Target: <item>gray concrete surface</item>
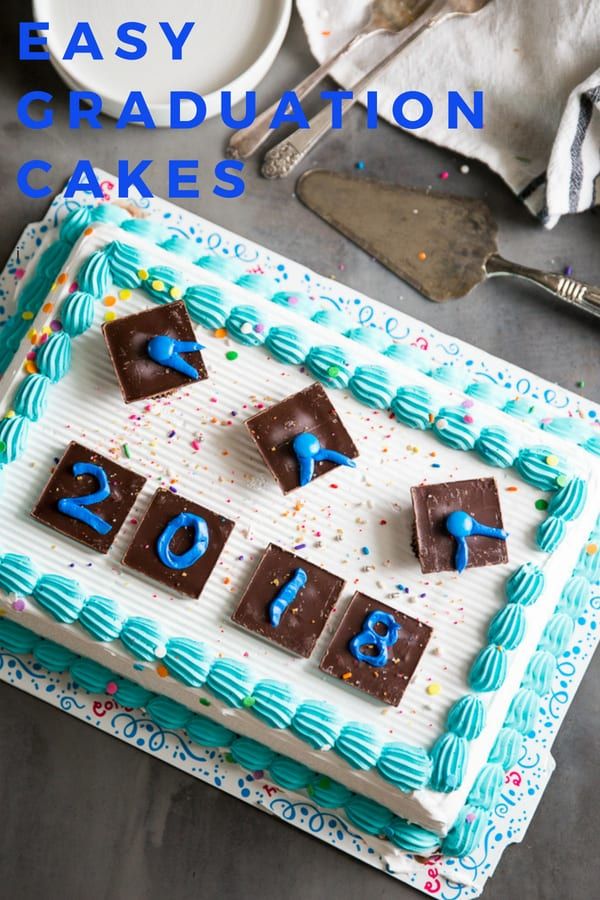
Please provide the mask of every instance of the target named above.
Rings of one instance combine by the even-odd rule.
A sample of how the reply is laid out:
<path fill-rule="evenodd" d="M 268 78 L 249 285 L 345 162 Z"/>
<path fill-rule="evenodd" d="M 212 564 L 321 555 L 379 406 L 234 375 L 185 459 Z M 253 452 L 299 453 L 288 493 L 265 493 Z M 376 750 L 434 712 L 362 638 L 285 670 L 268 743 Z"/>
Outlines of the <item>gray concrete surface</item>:
<path fill-rule="evenodd" d="M 41 896 L 54 900 L 150 900 L 227 897 L 302 900 L 415 897 L 414 892 L 294 830 L 6 686 L 0 686 L 0 808 L 3 828 L 0 840 L 0 896 L 5 900 L 31 900 Z M 48 64 L 17 62 L 16 23 L 28 4 L 4 0 L 0 28 L 0 260 L 7 257 L 25 223 L 40 216 L 46 205 L 21 198 L 14 181 L 19 161 L 40 155 L 54 162 L 53 185 L 58 191 L 77 158 L 87 158 L 112 171 L 119 156 L 133 160 L 150 155 L 156 160 L 151 185 L 158 195 L 166 192 L 166 160 L 175 155 L 200 158 L 208 187 L 204 197 L 189 208 L 295 258 L 326 274 L 340 275 L 339 264 L 344 263 L 343 280 L 386 302 L 570 388 L 585 379 L 584 394 L 599 400 L 598 324 L 565 309 L 535 289 L 508 280 L 489 282 L 467 299 L 445 306 L 431 305 L 305 210 L 293 197 L 293 182 L 266 183 L 258 176 L 256 162 L 247 166 L 247 194 L 233 203 L 210 195 L 212 166 L 223 156 L 225 129 L 215 120 L 194 134 L 146 133 L 133 128 L 117 136 L 108 119 L 103 133 L 70 133 L 65 125 L 66 91 Z M 509 849 L 485 894 L 486 900 L 547 900 L 557 897 L 579 900 L 596 895 L 600 864 L 595 848 L 600 830 L 597 765 L 600 660 L 595 659 L 554 747 L 559 766 L 523 844 Z M 360 110 L 354 109 L 344 130 L 322 144 L 309 162 L 351 171 L 356 160 L 365 160 L 365 175 L 485 197 L 501 225 L 501 248 L 507 256 L 542 267 L 572 265 L 577 276 L 600 283 L 600 218 L 593 213 L 564 219 L 554 231 L 545 234 L 493 174 L 476 164 L 467 177 L 459 175 L 460 158 L 383 126 L 376 132 L 365 132 Z M 306 72 L 312 63 L 299 21 L 295 18 L 280 57 L 259 90 L 262 101 L 269 102 Z M 22 92 L 41 85 L 56 94 L 57 125 L 47 133 L 27 132 L 16 123 L 15 105 Z M 452 174 L 443 186 L 435 176 L 444 168 Z"/>

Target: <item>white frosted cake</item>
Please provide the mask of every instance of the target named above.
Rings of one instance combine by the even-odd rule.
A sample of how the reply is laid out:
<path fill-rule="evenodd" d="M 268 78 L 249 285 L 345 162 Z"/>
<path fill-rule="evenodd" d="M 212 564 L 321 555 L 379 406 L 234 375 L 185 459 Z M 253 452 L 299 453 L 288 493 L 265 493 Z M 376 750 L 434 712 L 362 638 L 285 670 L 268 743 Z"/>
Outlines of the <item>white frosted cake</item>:
<path fill-rule="evenodd" d="M 414 854 L 465 855 L 477 846 L 495 798 L 535 721 L 561 655 L 600 575 L 597 531 L 600 440 L 591 428 L 554 420 L 545 431 L 525 418 L 519 398 L 475 379 L 464 393 L 451 366 L 429 371 L 426 355 L 368 326 L 356 328 L 310 293 L 310 285 L 293 285 L 217 253 L 107 204 L 77 209 L 67 217 L 19 291 L 16 315 L 0 332 L 0 461 L 1 471 L 0 643 L 56 671 L 70 670 L 74 681 L 93 693 L 108 693 L 124 707 L 143 707 L 162 728 L 183 729 L 200 745 L 226 747 L 240 767 L 267 771 L 274 783 L 309 794 L 317 807 L 335 809 L 358 828 Z"/>

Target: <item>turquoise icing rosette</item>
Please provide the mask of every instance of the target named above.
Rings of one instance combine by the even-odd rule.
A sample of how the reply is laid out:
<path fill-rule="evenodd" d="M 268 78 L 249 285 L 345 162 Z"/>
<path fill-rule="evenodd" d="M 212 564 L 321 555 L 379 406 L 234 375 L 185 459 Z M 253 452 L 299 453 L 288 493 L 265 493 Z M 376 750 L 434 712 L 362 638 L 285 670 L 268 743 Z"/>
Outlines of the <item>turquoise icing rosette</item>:
<path fill-rule="evenodd" d="M 504 468 L 511 467 L 518 452 L 518 447 L 505 429 L 498 426 L 492 426 L 483 428 L 475 442 L 475 449 L 485 462 L 498 467 Z"/>
<path fill-rule="evenodd" d="M 201 268 L 214 273 L 229 281 L 234 282 L 243 275 L 244 267 L 240 260 L 230 257 L 208 254 L 201 256 L 197 259 L 195 264 Z"/>
<path fill-rule="evenodd" d="M 166 668 L 171 675 L 186 685 L 193 687 L 201 687 L 205 682 L 209 673 L 212 655 L 206 645 L 193 639 L 182 637 L 169 638 L 166 644 L 166 651 L 163 661 Z"/>
<path fill-rule="evenodd" d="M 166 651 L 162 632 L 158 625 L 153 619 L 133 616 L 124 620 L 120 634 L 121 641 L 134 657 L 143 661 L 152 662 L 155 658 L 164 656 Z"/>
<path fill-rule="evenodd" d="M 485 707 L 481 699 L 477 695 L 469 694 L 456 701 L 448 713 L 447 724 L 448 730 L 470 741 L 479 737 L 483 730 L 486 718 Z"/>
<path fill-rule="evenodd" d="M 381 748 L 381 743 L 375 730 L 369 726 L 361 723 L 350 722 L 343 726 L 336 740 L 335 746 L 337 753 L 343 757 L 353 768 L 365 770 L 372 768 L 376 764 Z"/>
<path fill-rule="evenodd" d="M 285 325 L 271 328 L 268 333 L 265 344 L 268 350 L 275 359 L 285 364 L 296 365 L 303 365 L 309 350 L 308 342 L 304 338 L 299 330 L 292 326 Z"/>
<path fill-rule="evenodd" d="M 309 796 L 320 806 L 324 808 L 338 808 L 344 806 L 352 796 L 352 792 L 343 785 L 325 776 L 317 775 L 308 787 Z"/>
<path fill-rule="evenodd" d="M 147 273 L 148 277 L 143 280 L 142 284 L 144 291 L 156 301 L 161 304 L 170 302 L 173 300 L 181 299 L 184 295 L 185 287 L 182 283 L 181 273 L 169 266 L 163 265 L 151 267 Z"/>
<path fill-rule="evenodd" d="M 507 670 L 507 664 L 506 653 L 501 645 L 489 644 L 478 653 L 469 673 L 468 680 L 471 687 L 478 692 L 489 692 L 497 690 L 504 682 Z"/>
<path fill-rule="evenodd" d="M 354 342 L 362 344 L 377 352 L 383 353 L 388 344 L 389 340 L 388 336 L 379 328 L 368 326 L 359 326 L 345 331 L 345 336 Z"/>
<path fill-rule="evenodd" d="M 344 333 L 348 329 L 349 321 L 348 315 L 342 311 L 334 307 L 329 307 L 316 311 L 312 316 L 312 321 L 329 329 L 340 333 Z"/>
<path fill-rule="evenodd" d="M 110 270 L 115 284 L 121 289 L 134 289 L 139 288 L 142 282 L 139 273 L 143 268 L 141 255 L 137 249 L 126 243 L 115 240 L 108 248 Z"/>
<path fill-rule="evenodd" d="M 566 526 L 564 520 L 555 516 L 550 515 L 540 523 L 536 532 L 536 542 L 539 549 L 547 553 L 552 553 L 557 549 L 564 539 L 566 535 Z"/>
<path fill-rule="evenodd" d="M 516 457 L 515 467 L 523 479 L 528 483 L 544 491 L 552 491 L 558 489 L 557 478 L 566 471 L 566 462 L 547 447 L 541 446 L 523 448 Z"/>
<path fill-rule="evenodd" d="M 374 409 L 385 409 L 389 407 L 394 393 L 392 384 L 386 369 L 376 365 L 365 365 L 357 367 L 349 382 L 349 387 L 352 393 L 358 401 Z"/>
<path fill-rule="evenodd" d="M 115 640 L 119 637 L 122 628 L 123 618 L 115 601 L 95 594 L 86 599 L 79 615 L 79 623 L 96 641 L 107 642 Z"/>
<path fill-rule="evenodd" d="M 61 623 L 70 624 L 77 620 L 84 604 L 84 597 L 77 582 L 64 576 L 54 575 L 42 575 L 33 589 L 32 594 L 37 603 Z"/>
<path fill-rule="evenodd" d="M 36 355 L 36 365 L 40 373 L 45 376 L 53 383 L 59 382 L 71 368 L 72 352 L 72 342 L 68 334 L 64 330 L 52 334 L 38 349 Z"/>
<path fill-rule="evenodd" d="M 528 688 L 534 691 L 540 696 L 544 696 L 550 689 L 556 670 L 557 664 L 555 656 L 548 651 L 539 650 L 533 655 L 528 663 L 522 683 L 523 688 Z"/>
<path fill-rule="evenodd" d="M 13 653 L 26 654 L 31 653 L 40 638 L 31 631 L 11 620 L 4 617 L 0 617 L 0 644 L 10 652 Z"/>
<path fill-rule="evenodd" d="M 293 690 L 287 685 L 268 678 L 257 683 L 253 688 L 251 697 L 254 702 L 251 707 L 252 713 L 272 728 L 284 729 L 289 727 L 293 718 L 296 705 L 296 700 Z"/>
<path fill-rule="evenodd" d="M 243 737 L 237 737 L 231 744 L 230 753 L 236 763 L 251 771 L 262 771 L 269 768 L 276 755 L 274 751 L 262 744 L 254 740 Z"/>
<path fill-rule="evenodd" d="M 448 363 L 431 370 L 429 374 L 435 380 L 450 387 L 461 391 L 465 385 L 466 378 L 462 370 L 450 363 Z"/>
<path fill-rule="evenodd" d="M 94 321 L 96 302 L 95 298 L 90 294 L 83 291 L 75 291 L 67 297 L 61 306 L 60 315 L 64 331 L 71 337 L 76 337 L 87 331 L 92 325 Z"/>
<path fill-rule="evenodd" d="M 107 684 L 112 681 L 113 677 L 112 673 L 109 669 L 98 663 L 90 659 L 78 658 L 71 666 L 71 673 L 76 684 L 91 693 L 101 694 L 105 692 Z"/>
<path fill-rule="evenodd" d="M 431 424 L 430 419 L 432 412 L 432 398 L 427 389 L 421 386 L 406 386 L 398 389 L 391 403 L 391 409 L 396 419 L 406 425 L 423 430 L 429 428 Z"/>
<path fill-rule="evenodd" d="M 528 419 L 534 417 L 536 412 L 536 406 L 529 399 L 522 397 L 518 397 L 510 400 L 503 406 L 503 411 L 517 419 Z"/>
<path fill-rule="evenodd" d="M 165 227 L 151 219 L 147 218 L 127 218 L 119 225 L 123 231 L 137 235 L 147 240 L 152 243 L 159 244 L 168 238 L 168 233 Z"/>
<path fill-rule="evenodd" d="M 38 573 L 29 557 L 22 554 L 8 553 L 0 557 L 0 587 L 6 594 L 31 595 L 39 578 Z"/>
<path fill-rule="evenodd" d="M 230 336 L 240 343 L 249 346 L 258 346 L 264 343 L 268 332 L 267 324 L 259 310 L 249 305 L 239 305 L 233 307 L 227 319 L 226 326 Z"/>
<path fill-rule="evenodd" d="M 561 488 L 554 494 L 550 500 L 548 508 L 548 515 L 557 517 L 566 521 L 571 521 L 577 518 L 582 512 L 586 504 L 588 489 L 586 481 L 579 477 L 574 477 L 569 481 L 565 487 Z"/>
<path fill-rule="evenodd" d="M 192 716 L 191 710 L 167 697 L 156 695 L 147 703 L 147 712 L 156 724 L 162 729 L 174 731 L 185 728 Z"/>
<path fill-rule="evenodd" d="M 179 234 L 172 234 L 167 240 L 163 241 L 160 245 L 163 249 L 193 263 L 197 258 L 198 252 L 198 244 L 189 238 Z"/>
<path fill-rule="evenodd" d="M 187 288 L 184 298 L 188 311 L 192 319 L 207 328 L 214 330 L 225 327 L 231 304 L 224 289 L 207 283 L 206 285 L 194 285 Z"/>
<path fill-rule="evenodd" d="M 241 707 L 244 700 L 251 694 L 252 681 L 248 667 L 244 664 L 235 660 L 217 659 L 211 667 L 207 680 L 207 685 L 213 694 L 230 706 L 235 707 Z"/>
<path fill-rule="evenodd" d="M 270 299 L 275 304 L 291 310 L 305 317 L 310 318 L 314 310 L 314 303 L 306 293 L 302 291 L 286 290 L 281 290 L 275 292 Z"/>
<path fill-rule="evenodd" d="M 269 276 L 261 273 L 247 273 L 236 279 L 235 284 L 239 287 L 250 291 L 268 299 L 277 291 L 277 284 L 275 280 Z"/>
<path fill-rule="evenodd" d="M 28 419 L 34 422 L 42 418 L 47 409 L 48 401 L 48 390 L 50 383 L 49 379 L 45 376 L 40 374 L 30 374 L 21 383 L 16 393 L 13 404 L 15 413 Z"/>
<path fill-rule="evenodd" d="M 525 606 L 533 605 L 537 600 L 544 589 L 545 579 L 543 572 L 534 563 L 528 562 L 523 564 L 514 571 L 506 583 L 505 591 L 508 603 L 513 603 Z"/>
<path fill-rule="evenodd" d="M 468 410 L 461 407 L 444 407 L 439 410 L 432 427 L 437 436 L 444 444 L 458 450 L 468 450 L 473 449 L 477 435 L 476 431 L 469 419 Z"/>
<path fill-rule="evenodd" d="M 495 408 L 501 408 L 506 401 L 506 389 L 489 380 L 471 382 L 465 389 L 465 393 L 469 396 Z"/>
<path fill-rule="evenodd" d="M 387 828 L 391 825 L 394 815 L 391 811 L 370 799 L 359 795 L 354 795 L 344 808 L 347 817 L 351 823 L 366 833 L 373 835 L 379 835 L 384 834 Z"/>
<path fill-rule="evenodd" d="M 74 653 L 60 645 L 48 640 L 40 640 L 34 648 L 33 653 L 37 661 L 47 669 L 52 672 L 62 673 L 68 669 L 75 661 L 77 657 Z"/>
<path fill-rule="evenodd" d="M 392 742 L 384 745 L 377 762 L 377 768 L 384 778 L 400 790 L 408 792 L 424 788 L 428 783 L 431 773 L 431 759 L 423 748 L 406 745 L 398 742 Z"/>
<path fill-rule="evenodd" d="M 112 281 L 112 274 L 110 266 L 109 253 L 105 250 L 98 250 L 91 254 L 79 270 L 77 277 L 77 285 L 79 290 L 99 298 L 102 298 L 107 291 Z"/>
<path fill-rule="evenodd" d="M 186 725 L 186 729 L 191 739 L 203 747 L 209 748 L 214 747 L 226 747 L 235 739 L 235 734 L 224 726 L 205 717 L 200 715 L 193 715 Z"/>
<path fill-rule="evenodd" d="M 421 372 L 429 372 L 430 367 L 427 355 L 424 351 L 415 346 L 399 343 L 393 343 L 384 351 L 384 355 L 391 359 L 402 363 Z"/>
<path fill-rule="evenodd" d="M 284 756 L 279 755 L 274 758 L 269 767 L 270 774 L 275 783 L 285 789 L 295 791 L 305 789 L 308 785 L 314 775 L 313 771 L 306 766 L 296 761 Z"/>
<path fill-rule="evenodd" d="M 462 784 L 467 760 L 467 742 L 465 738 L 451 732 L 447 732 L 439 737 L 431 750 L 432 768 L 430 784 L 433 789 L 444 793 L 452 792 Z"/>
<path fill-rule="evenodd" d="M 0 465 L 6 465 L 18 459 L 24 452 L 27 445 L 29 434 L 29 420 L 22 415 L 13 415 L 0 420 Z"/>
<path fill-rule="evenodd" d="M 328 749 L 333 746 L 338 736 L 341 724 L 339 715 L 335 708 L 329 704 L 315 701 L 306 701 L 297 706 L 291 725 L 292 731 L 316 749 Z"/>
<path fill-rule="evenodd" d="M 346 388 L 350 382 L 351 372 L 345 353 L 342 349 L 334 345 L 313 346 L 306 359 L 307 368 L 317 379 L 327 386 L 334 388 Z"/>

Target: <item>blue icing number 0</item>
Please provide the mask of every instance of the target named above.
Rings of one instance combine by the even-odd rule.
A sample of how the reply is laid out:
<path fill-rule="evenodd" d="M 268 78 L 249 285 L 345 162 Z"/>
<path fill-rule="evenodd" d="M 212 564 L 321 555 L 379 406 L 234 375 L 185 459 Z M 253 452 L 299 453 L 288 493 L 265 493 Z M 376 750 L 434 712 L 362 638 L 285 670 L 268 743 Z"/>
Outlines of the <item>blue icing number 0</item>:
<path fill-rule="evenodd" d="M 111 492 L 106 473 L 102 467 L 91 463 L 75 463 L 72 469 L 74 476 L 90 475 L 96 479 L 99 485 L 99 489 L 93 493 L 79 497 L 63 498 L 58 502 L 58 509 L 62 514 L 78 520 L 85 524 L 101 535 L 107 535 L 112 529 L 112 525 L 91 511 L 87 507 L 104 501 L 110 496 Z"/>
<path fill-rule="evenodd" d="M 366 618 L 363 624 L 363 630 L 349 641 L 349 648 L 351 653 L 357 660 L 379 668 L 384 667 L 388 661 L 388 651 L 397 641 L 401 627 L 391 614 L 377 610 L 370 613 Z M 364 646 L 376 649 L 376 654 L 367 653 L 363 651 Z M 385 627 L 385 633 L 381 634 L 375 630 L 377 625 Z"/>
<path fill-rule="evenodd" d="M 160 561 L 168 568 L 176 570 L 183 570 L 191 567 L 205 554 L 209 544 L 209 530 L 205 519 L 198 515 L 184 511 L 172 519 L 162 532 L 157 541 L 157 551 Z M 181 554 L 175 554 L 170 547 L 173 539 L 179 530 L 188 526 L 194 530 L 194 538 L 192 546 L 185 552 Z"/>

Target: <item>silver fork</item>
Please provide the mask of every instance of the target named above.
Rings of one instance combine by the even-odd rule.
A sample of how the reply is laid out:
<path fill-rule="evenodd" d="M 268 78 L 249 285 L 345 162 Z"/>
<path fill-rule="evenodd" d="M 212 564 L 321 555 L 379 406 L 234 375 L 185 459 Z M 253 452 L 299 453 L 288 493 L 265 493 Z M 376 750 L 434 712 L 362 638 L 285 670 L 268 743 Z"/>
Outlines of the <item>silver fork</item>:
<path fill-rule="evenodd" d="M 312 72 L 295 87 L 294 92 L 300 101 L 326 76 L 336 62 L 349 51 L 353 50 L 366 39 L 376 34 L 389 33 L 397 33 L 411 23 L 425 8 L 431 4 L 432 0 L 371 0 L 368 20 L 354 36 L 330 58 Z M 252 125 L 238 131 L 231 137 L 227 149 L 227 154 L 230 158 L 243 159 L 252 155 L 270 135 L 270 124 L 278 105 L 277 101 L 256 118 Z"/>
<path fill-rule="evenodd" d="M 421 35 L 452 17 L 459 16 L 473 15 L 489 4 L 492 0 L 433 0 L 416 19 L 401 32 L 402 37 L 400 43 L 351 88 L 352 98 L 343 100 L 341 106 L 342 117 L 357 102 L 360 96 L 378 75 L 388 67 L 399 54 L 403 50 Z M 286 177 L 304 159 L 317 143 L 331 128 L 331 110 L 327 105 L 309 121 L 309 128 L 296 131 L 293 135 L 277 144 L 265 154 L 261 171 L 264 177 L 271 179 Z"/>

